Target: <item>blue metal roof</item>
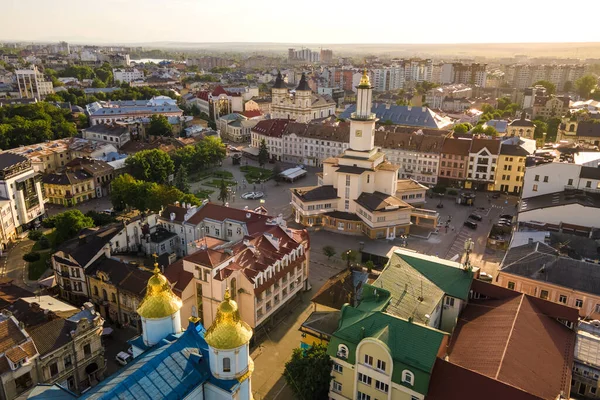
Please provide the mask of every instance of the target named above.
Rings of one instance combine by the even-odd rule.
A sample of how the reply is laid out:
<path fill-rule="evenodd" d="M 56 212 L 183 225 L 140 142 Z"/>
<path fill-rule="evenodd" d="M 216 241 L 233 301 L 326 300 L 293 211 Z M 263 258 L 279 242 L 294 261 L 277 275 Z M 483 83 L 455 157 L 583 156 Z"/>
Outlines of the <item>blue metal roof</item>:
<path fill-rule="evenodd" d="M 508 124 L 508 121 L 504 120 L 488 120 L 484 125 L 484 127 L 491 126 L 495 128 L 498 133 L 506 133 L 507 128 Z"/>
<path fill-rule="evenodd" d="M 372 106 L 372 112 L 376 114 L 377 118 L 382 122 L 389 120 L 395 125 L 413 126 L 425 128 L 440 129 L 452 123 L 447 122 L 441 117 L 426 107 L 403 106 L 395 105 L 391 105 L 383 103 L 377 103 Z M 352 104 L 339 117 L 345 119 L 350 118 L 352 113 L 356 112 L 356 105 Z"/>
<path fill-rule="evenodd" d="M 136 359 L 126 367 L 111 376 L 83 395 L 81 399 L 99 400 L 116 399 L 183 399 L 197 387 L 208 382 L 226 391 L 233 391 L 240 383 L 236 380 L 220 380 L 213 377 L 210 371 L 209 362 L 208 346 L 204 339 L 204 329 L 201 324 L 194 327 L 191 323 L 187 330 L 177 337 L 171 336 L 167 338 Z"/>

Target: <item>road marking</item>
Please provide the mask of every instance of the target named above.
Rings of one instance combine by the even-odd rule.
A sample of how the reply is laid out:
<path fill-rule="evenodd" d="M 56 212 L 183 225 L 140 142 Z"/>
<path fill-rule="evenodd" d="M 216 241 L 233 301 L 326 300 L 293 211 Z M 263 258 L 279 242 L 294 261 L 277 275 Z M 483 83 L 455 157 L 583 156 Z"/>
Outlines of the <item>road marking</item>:
<path fill-rule="evenodd" d="M 287 386 L 287 382 L 285 382 L 281 389 L 277 392 L 273 398 L 273 400 L 275 400 L 279 395 L 285 388 Z"/>

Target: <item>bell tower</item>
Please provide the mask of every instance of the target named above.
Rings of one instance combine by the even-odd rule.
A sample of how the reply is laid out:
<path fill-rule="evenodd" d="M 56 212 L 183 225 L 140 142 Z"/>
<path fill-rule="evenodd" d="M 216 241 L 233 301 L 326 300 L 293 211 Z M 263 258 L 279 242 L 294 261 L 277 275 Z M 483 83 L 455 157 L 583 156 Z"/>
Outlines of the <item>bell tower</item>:
<path fill-rule="evenodd" d="M 351 150 L 362 152 L 370 152 L 374 147 L 374 140 L 376 117 L 372 110 L 372 88 L 366 67 L 357 88 L 357 98 L 356 111 L 351 115 L 350 122 L 350 141 L 349 146 Z"/>

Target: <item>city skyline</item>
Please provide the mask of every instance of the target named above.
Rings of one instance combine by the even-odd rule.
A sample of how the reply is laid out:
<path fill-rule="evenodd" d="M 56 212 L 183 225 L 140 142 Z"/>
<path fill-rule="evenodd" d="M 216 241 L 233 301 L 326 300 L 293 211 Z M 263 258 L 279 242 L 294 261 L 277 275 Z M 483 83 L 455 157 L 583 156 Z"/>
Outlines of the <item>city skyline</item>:
<path fill-rule="evenodd" d="M 8 23 L 0 25 L 0 40 L 48 42 L 63 40 L 75 43 L 128 44 L 161 42 L 184 43 L 299 43 L 322 44 L 452 44 L 489 43 L 557 43 L 574 42 L 581 43 L 600 42 L 600 31 L 595 29 L 595 17 L 600 10 L 600 3 L 590 0 L 579 1 L 578 8 L 590 11 L 578 14 L 577 30 L 551 29 L 536 29 L 536 21 L 564 15 L 565 9 L 561 3 L 546 3 L 542 9 L 534 2 L 521 2 L 508 0 L 491 12 L 472 0 L 462 4 L 460 8 L 450 8 L 440 0 L 432 0 L 425 8 L 417 3 L 402 4 L 385 1 L 378 7 L 366 8 L 364 4 L 354 0 L 346 2 L 346 8 L 332 3 L 312 3 L 297 9 L 276 7 L 266 0 L 259 0 L 249 3 L 234 1 L 229 6 L 210 8 L 196 0 L 173 0 L 168 3 L 156 0 L 132 0 L 127 2 L 108 0 L 91 14 L 88 4 L 55 0 L 50 8 L 43 0 L 9 0 L 2 11 L 7 21 L 21 21 L 21 29 L 17 32 L 13 24 Z M 507 24 L 520 29 L 497 29 Z M 68 23 L 61 22 L 68 9 Z M 166 10 L 175 15 L 165 20 Z"/>

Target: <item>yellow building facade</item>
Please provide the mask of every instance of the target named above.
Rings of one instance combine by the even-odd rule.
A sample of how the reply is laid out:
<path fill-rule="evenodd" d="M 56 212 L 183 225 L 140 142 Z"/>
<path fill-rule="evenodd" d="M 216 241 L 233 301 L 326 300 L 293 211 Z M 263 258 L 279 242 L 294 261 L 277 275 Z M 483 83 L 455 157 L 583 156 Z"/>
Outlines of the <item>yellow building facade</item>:
<path fill-rule="evenodd" d="M 72 206 L 78 204 L 96 197 L 95 183 L 92 176 L 83 171 L 75 171 L 73 172 L 58 173 L 46 175 L 43 179 L 43 182 L 45 190 L 45 194 L 49 203 L 66 206 Z"/>
<path fill-rule="evenodd" d="M 527 151 L 518 145 L 501 145 L 500 154 L 498 157 L 497 169 L 495 175 L 494 190 L 514 194 L 520 194 L 522 190 L 523 182 L 525 171 L 525 164 L 526 158 L 529 154 Z"/>

